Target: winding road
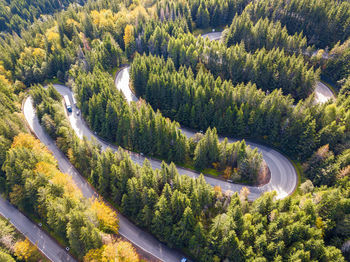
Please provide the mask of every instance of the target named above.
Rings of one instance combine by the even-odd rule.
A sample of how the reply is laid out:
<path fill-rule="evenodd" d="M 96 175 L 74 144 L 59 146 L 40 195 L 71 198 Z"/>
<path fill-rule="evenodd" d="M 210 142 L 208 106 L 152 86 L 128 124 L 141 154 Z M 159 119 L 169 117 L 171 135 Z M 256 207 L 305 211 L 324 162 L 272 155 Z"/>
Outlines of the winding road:
<path fill-rule="evenodd" d="M 245 142 L 253 148 L 258 148 L 258 151 L 262 153 L 263 158 L 270 169 L 271 174 L 271 178 L 269 182 L 261 187 L 247 186 L 250 192 L 248 199 L 253 200 L 259 197 L 264 192 L 276 190 L 277 198 L 280 199 L 290 195 L 294 190 L 298 182 L 297 178 L 297 174 L 291 162 L 283 155 L 275 150 L 265 146 L 248 141 Z M 128 102 L 134 102 L 138 100 L 136 96 L 132 92 L 129 87 L 129 75 L 130 67 L 126 67 L 118 72 L 115 80 L 115 84 L 118 89 L 121 90 Z M 220 186 L 224 191 L 229 190 L 234 192 L 238 192 L 242 189 L 243 185 L 235 184 L 209 177 L 205 177 L 206 181 L 213 186 Z M 179 167 L 177 167 L 179 173 L 193 177 L 197 177 L 200 173 L 192 171 Z M 196 132 L 186 128 L 181 128 L 182 132 L 188 137 L 194 136 Z M 160 161 L 155 159 L 149 159 L 153 168 L 159 168 L 160 164 Z M 135 162 L 141 163 L 137 160 L 144 159 L 144 158 L 134 153 L 133 154 L 133 161 L 136 156 Z M 230 143 L 237 141 L 237 139 L 231 138 L 227 138 Z M 222 140 L 226 137 L 219 136 L 219 140 Z M 70 89 L 69 92 L 64 94 L 70 95 Z M 74 118 L 77 116 L 69 116 Z"/>
<path fill-rule="evenodd" d="M 289 160 L 278 152 L 268 147 L 250 142 L 246 143 L 252 147 L 256 148 L 260 151 L 271 172 L 271 179 L 266 185 L 259 187 L 253 187 L 249 186 L 250 193 L 248 198 L 252 200 L 256 199 L 264 192 L 275 190 L 279 199 L 286 197 L 293 192 L 297 184 L 297 175 L 293 166 Z M 21 232 L 33 243 L 37 245 L 40 251 L 52 261 L 76 261 L 60 245 L 40 228 L 26 217 L 6 200 L 0 197 L 0 214 L 5 217 Z M 58 165 L 61 171 L 70 175 L 85 197 L 90 198 L 98 197 L 97 193 L 81 175 L 77 171 L 42 128 L 35 113 L 31 96 L 25 100 L 23 110 L 24 115 L 32 131 L 42 143 L 46 145 L 58 161 Z M 184 256 L 177 251 L 169 248 L 160 242 L 154 237 L 148 233 L 137 227 L 122 215 L 118 213 L 120 229 L 119 233 L 140 248 L 162 261 L 179 261 Z M 107 143 L 95 136 L 83 120 L 77 113 L 78 109 L 73 106 L 73 113 L 69 114 L 68 117 L 72 127 L 81 139 L 84 135 L 90 140 L 93 136 L 101 145 L 103 150 L 109 147 L 116 152 L 117 147 Z M 129 87 L 129 66 L 119 72 L 115 80 L 116 87 L 123 92 L 128 102 L 139 100 L 132 92 Z M 229 190 L 236 192 L 241 190 L 244 185 L 233 184 L 210 177 L 205 177 L 206 181 L 213 186 L 219 185 L 224 191 Z M 329 99 L 334 96 L 327 86 L 319 82 L 315 90 L 317 102 L 325 102 Z M 61 85 L 53 85 L 61 95 L 68 95 L 72 103 L 73 95 L 69 88 Z M 146 158 L 136 153 L 129 152 L 133 161 L 141 165 Z M 198 177 L 199 173 L 179 167 L 178 172 L 183 175 L 187 175 L 193 177 Z M 211 40 L 220 40 L 221 36 L 221 32 L 212 32 L 202 36 L 207 37 Z M 148 158 L 153 168 L 160 168 L 161 161 Z M 192 137 L 196 132 L 185 128 L 181 128 L 182 132 L 188 137 Z M 234 142 L 237 140 L 230 137 L 229 142 Z"/>
<path fill-rule="evenodd" d="M 277 193 L 277 198 L 282 198 L 287 196 L 292 193 L 297 183 L 297 175 L 295 169 L 288 159 L 278 152 L 267 147 L 253 143 L 247 142 L 250 146 L 258 148 L 271 171 L 271 179 L 269 183 L 261 187 L 255 187 L 249 186 L 250 193 L 248 198 L 251 200 L 258 198 L 263 192 L 275 190 Z M 98 197 L 98 195 L 85 179 L 81 176 L 61 151 L 57 147 L 54 142 L 44 130 L 40 124 L 33 106 L 32 98 L 28 97 L 24 102 L 23 111 L 25 117 L 32 131 L 42 143 L 44 143 L 57 159 L 60 170 L 72 176 L 73 180 L 83 193 L 84 197 L 89 198 Z M 122 214 L 118 213 L 120 229 L 119 233 L 140 248 L 162 261 L 179 261 L 184 256 L 177 251 L 169 248 L 154 237 L 148 233 L 137 227 L 128 220 Z M 101 145 L 103 150 L 110 148 L 115 151 L 119 149 L 114 145 L 109 144 L 94 135 L 80 115 L 77 108 L 73 106 L 73 112 L 67 115 L 73 129 L 80 138 L 86 137 L 90 140 L 93 136 Z M 129 88 L 129 66 L 120 71 L 117 75 L 115 82 L 117 87 L 127 94 L 127 101 L 138 101 Z M 213 186 L 220 186 L 225 191 L 229 190 L 234 192 L 238 192 L 242 189 L 243 185 L 233 184 L 210 177 L 205 177 L 206 181 Z M 68 87 L 61 85 L 53 85 L 62 96 L 67 95 L 72 103 L 73 100 L 73 93 Z M 183 175 L 187 175 L 193 177 L 198 177 L 200 173 L 183 168 L 178 167 L 178 172 Z M 47 243 L 51 239 L 47 236 L 41 238 L 44 247 L 54 253 L 55 252 L 59 253 L 58 247 L 48 247 Z M 135 162 L 141 165 L 144 161 L 145 157 L 135 153 L 130 152 L 131 159 Z M 160 168 L 162 162 L 156 159 L 148 158 L 153 168 Z M 182 129 L 185 135 L 189 137 L 196 133 L 188 129 Z M 61 261 L 57 256 L 53 261 Z M 234 142 L 236 139 L 229 139 L 229 142 Z"/>
<path fill-rule="evenodd" d="M 257 148 L 262 154 L 265 161 L 269 167 L 271 174 L 271 179 L 266 185 L 259 187 L 248 186 L 250 193 L 248 198 L 252 200 L 256 199 L 264 192 L 276 190 L 278 200 L 291 194 L 294 190 L 298 182 L 296 172 L 290 161 L 280 153 L 275 150 L 268 147 L 247 141 L 247 144 L 253 148 Z M 45 132 L 39 122 L 34 110 L 32 98 L 28 97 L 24 103 L 23 112 L 30 127 L 39 140 L 46 145 L 58 161 L 59 168 L 63 172 L 71 175 L 74 181 L 86 198 L 98 197 L 97 193 L 81 175 L 76 170 L 64 155 L 57 147 L 54 142 Z M 160 242 L 150 234 L 137 227 L 122 215 L 118 213 L 120 224 L 120 234 L 140 248 L 157 258 L 163 261 L 178 261 L 184 256 L 175 250 L 169 248 Z M 103 150 L 110 148 L 116 152 L 117 146 L 105 142 L 95 135 L 89 128 L 81 116 L 77 114 L 78 109 L 73 106 L 73 112 L 67 115 L 73 129 L 81 139 L 85 135 L 90 140 L 93 136 L 101 145 Z M 33 238 L 33 242 L 40 238 L 39 244 L 42 243 L 39 247 L 52 261 L 74 261 L 61 247 L 47 235 L 41 233 Z M 127 67 L 118 72 L 115 81 L 116 87 L 122 91 L 128 102 L 135 102 L 139 100 L 132 92 L 129 87 L 129 73 L 130 67 Z M 238 192 L 242 189 L 243 185 L 230 183 L 210 177 L 205 177 L 206 181 L 213 186 L 219 186 L 225 191 L 229 190 L 234 192 Z M 67 95 L 73 102 L 73 94 L 69 88 L 62 85 L 53 85 L 62 96 Z M 177 166 L 178 172 L 182 175 L 187 175 L 193 177 L 198 177 L 200 173 L 183 168 Z M 146 158 L 136 153 L 130 152 L 130 156 L 134 162 L 142 165 Z M 153 168 L 160 168 L 162 162 L 156 159 L 148 158 Z M 218 40 L 221 36 L 220 32 L 206 34 L 212 40 Z M 192 137 L 196 133 L 189 129 L 181 128 L 182 132 L 188 137 Z M 0 202 L 0 213 L 10 209 L 5 202 Z M 37 228 L 35 225 L 28 225 L 19 231 L 26 232 L 31 226 L 34 232 Z M 69 257 L 62 260 L 59 255 L 64 254 Z M 233 138 L 228 138 L 229 142 L 234 142 L 238 140 Z M 52 258 L 49 257 L 50 253 L 55 254 Z M 220 137 L 221 141 L 225 137 Z M 5 218 L 10 216 L 5 214 Z"/>
<path fill-rule="evenodd" d="M 293 192 L 297 183 L 297 175 L 293 166 L 289 160 L 280 153 L 268 147 L 250 142 L 246 143 L 255 149 L 256 146 L 262 154 L 264 159 L 269 167 L 271 172 L 271 180 L 265 185 L 260 187 L 246 186 L 250 189 L 249 199 L 253 200 L 257 198 L 264 192 L 276 190 L 278 199 L 284 198 Z M 107 143 L 94 134 L 87 125 L 80 115 L 77 114 L 78 109 L 73 106 L 73 112 L 68 115 L 71 125 L 80 139 L 85 136 L 90 140 L 93 136 L 101 145 L 103 150 L 110 148 L 115 151 L 119 149 L 117 146 Z M 205 179 L 211 186 L 219 186 L 225 191 L 229 190 L 234 192 L 238 192 L 242 189 L 243 185 L 234 184 L 211 177 L 205 177 Z M 119 72 L 115 80 L 117 87 L 126 92 L 130 91 L 129 86 L 129 66 Z M 28 123 L 33 122 L 32 118 L 36 116 L 32 104 L 30 97 L 25 103 L 24 112 Z M 48 145 L 49 149 L 53 152 L 55 156 L 59 156 L 58 151 L 56 155 L 53 147 L 51 150 L 52 142 L 47 141 L 49 135 L 43 134 L 39 137 L 36 130 L 43 130 L 39 123 L 32 128 L 42 142 Z M 62 85 L 53 85 L 62 96 L 67 95 L 73 102 L 73 93 L 69 88 Z M 200 175 L 198 172 L 186 169 L 181 167 L 177 167 L 178 171 L 181 175 L 187 175 L 194 178 Z M 131 159 L 136 163 L 142 165 L 146 157 L 140 155 L 129 151 Z M 160 168 L 162 164 L 160 160 L 147 157 L 147 158 L 154 169 Z M 182 131 L 188 137 L 193 136 L 196 132 L 183 128 Z M 134 101 L 135 96 L 129 96 L 128 101 Z M 230 137 L 229 142 L 238 141 Z M 83 182 L 77 181 L 78 185 Z M 221 141 L 225 137 L 220 137 Z M 60 164 L 61 158 L 58 158 Z M 83 188 L 83 194 L 85 189 Z"/>

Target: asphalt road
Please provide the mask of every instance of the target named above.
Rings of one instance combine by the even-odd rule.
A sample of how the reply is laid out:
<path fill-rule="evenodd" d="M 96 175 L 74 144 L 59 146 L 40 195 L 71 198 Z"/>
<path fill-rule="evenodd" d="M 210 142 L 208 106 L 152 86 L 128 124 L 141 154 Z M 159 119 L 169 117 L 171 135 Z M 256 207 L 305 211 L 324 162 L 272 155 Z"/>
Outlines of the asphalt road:
<path fill-rule="evenodd" d="M 210 41 L 216 40 L 220 40 L 222 35 L 222 32 L 212 32 L 204 34 L 201 36 L 204 38 L 208 37 Z"/>
<path fill-rule="evenodd" d="M 72 262 L 76 260 L 69 255 L 58 243 L 49 236 L 38 226 L 31 221 L 25 216 L 6 200 L 0 197 L 0 213 L 3 217 L 7 218 L 10 222 L 15 227 L 34 244 L 36 244 L 38 248 L 46 257 L 52 261 L 59 262 Z"/>

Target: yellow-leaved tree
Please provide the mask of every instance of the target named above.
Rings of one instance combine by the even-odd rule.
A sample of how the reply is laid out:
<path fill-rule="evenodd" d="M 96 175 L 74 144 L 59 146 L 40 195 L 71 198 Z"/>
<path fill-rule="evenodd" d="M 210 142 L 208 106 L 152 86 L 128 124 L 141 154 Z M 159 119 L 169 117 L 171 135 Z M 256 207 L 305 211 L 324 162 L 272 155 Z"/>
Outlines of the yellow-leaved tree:
<path fill-rule="evenodd" d="M 2 61 L 0 61 L 0 81 L 4 83 L 6 85 L 10 85 L 10 83 L 9 78 L 10 80 L 12 76 L 11 71 L 6 70 L 4 66 Z"/>
<path fill-rule="evenodd" d="M 138 254 L 136 252 L 131 243 L 125 241 L 121 241 L 117 243 L 116 247 L 117 253 L 117 257 L 119 261 L 130 262 L 138 262 L 139 260 Z"/>
<path fill-rule="evenodd" d="M 32 150 L 35 155 L 40 156 L 40 158 L 43 162 L 50 163 L 56 166 L 57 162 L 53 156 L 50 152 L 39 140 L 35 139 L 32 135 L 24 133 L 20 133 L 19 135 L 14 138 L 11 148 L 23 147 Z"/>
<path fill-rule="evenodd" d="M 107 9 L 103 9 L 99 11 L 95 10 L 91 11 L 91 17 L 94 25 L 95 24 L 98 28 L 102 28 L 106 31 L 111 32 L 116 29 L 116 25 L 117 17 L 115 13 L 111 10 Z"/>
<path fill-rule="evenodd" d="M 92 201 L 91 209 L 92 208 L 95 213 L 100 224 L 102 230 L 108 230 L 116 234 L 118 233 L 118 229 L 119 227 L 118 223 L 118 219 L 114 210 L 109 207 L 100 199 L 96 199 Z"/>
<path fill-rule="evenodd" d="M 124 42 L 126 49 L 134 40 L 134 29 L 132 25 L 128 24 L 128 26 L 127 24 L 124 30 Z"/>
<path fill-rule="evenodd" d="M 15 254 L 20 260 L 31 261 L 39 261 L 40 259 L 40 253 L 35 245 L 34 245 L 27 239 L 23 240 L 25 241 L 19 241 L 15 244 L 14 249 Z"/>
<path fill-rule="evenodd" d="M 90 250 L 84 258 L 84 262 L 104 262 L 115 261 L 120 262 L 118 261 L 129 262 L 138 262 L 140 261 L 138 255 L 135 250 L 133 246 L 128 242 L 124 241 L 118 241 L 116 242 L 107 244 L 102 246 L 101 248 L 97 249 Z"/>

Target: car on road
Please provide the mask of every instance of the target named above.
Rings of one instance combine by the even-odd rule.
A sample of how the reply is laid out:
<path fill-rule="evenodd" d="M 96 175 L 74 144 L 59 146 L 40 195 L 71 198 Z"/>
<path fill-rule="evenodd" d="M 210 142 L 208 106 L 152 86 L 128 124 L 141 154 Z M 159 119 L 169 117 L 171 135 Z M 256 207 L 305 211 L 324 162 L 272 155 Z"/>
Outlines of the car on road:
<path fill-rule="evenodd" d="M 64 100 L 66 107 L 67 111 L 70 113 L 72 112 L 72 109 L 69 97 L 67 96 L 69 95 L 64 95 Z"/>

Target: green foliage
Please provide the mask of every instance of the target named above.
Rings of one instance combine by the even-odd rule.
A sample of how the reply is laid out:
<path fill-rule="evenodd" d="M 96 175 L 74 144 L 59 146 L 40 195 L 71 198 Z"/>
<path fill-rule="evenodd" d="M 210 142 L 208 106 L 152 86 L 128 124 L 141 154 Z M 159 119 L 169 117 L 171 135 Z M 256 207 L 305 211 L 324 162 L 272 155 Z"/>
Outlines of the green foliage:
<path fill-rule="evenodd" d="M 280 148 L 289 155 L 303 159 L 309 157 L 316 148 L 326 143 L 330 143 L 332 148 L 340 147 L 346 140 L 344 134 L 348 134 L 350 129 L 347 124 L 348 114 L 342 105 L 326 105 L 316 106 L 307 101 L 293 107 L 293 101 L 290 97 L 282 95 L 280 90 L 267 94 L 258 89 L 252 84 L 240 84 L 235 86 L 229 81 L 223 81 L 219 78 L 215 79 L 214 76 L 201 67 L 195 76 L 191 68 L 181 67 L 176 71 L 173 60 L 169 58 L 166 62 L 162 58 L 144 55 L 136 56 L 132 65 L 130 77 L 136 93 L 146 99 L 153 107 L 161 110 L 163 114 L 177 120 L 182 124 L 195 129 L 204 130 L 210 126 L 216 127 L 219 133 L 235 137 L 251 137 L 266 140 L 270 143 Z"/>
<path fill-rule="evenodd" d="M 245 7 L 250 1 L 244 0 L 234 0 L 222 1 L 224 0 L 210 1 L 197 0 L 191 1 L 164 1 L 156 1 L 157 13 L 158 17 L 162 22 L 167 21 L 181 20 L 185 21 L 190 31 L 192 31 L 192 23 L 195 23 L 197 28 L 217 27 L 230 24 L 233 18 L 236 13 L 241 13 Z"/>
<path fill-rule="evenodd" d="M 335 161 L 333 153 L 329 151 L 328 145 L 325 145 L 316 151 L 307 162 L 304 168 L 306 175 L 314 184 L 318 186 L 323 184 L 328 185 L 332 185 L 335 181 L 335 176 L 338 170 L 336 168 L 334 164 Z"/>
<path fill-rule="evenodd" d="M 73 139 L 71 131 L 69 133 L 70 126 L 62 107 L 61 101 L 62 97 L 51 84 L 46 90 L 40 86 L 33 86 L 31 92 L 34 101 L 34 105 L 36 106 L 39 120 L 45 129 L 46 132 L 54 139 L 55 139 L 57 144 L 62 151 L 67 154 L 68 152 L 69 146 L 67 143 L 72 143 Z"/>
<path fill-rule="evenodd" d="M 216 129 L 211 130 L 209 127 L 208 129 L 203 137 L 198 143 L 195 150 L 194 155 L 194 164 L 196 168 L 201 169 L 208 167 L 213 163 L 218 161 L 219 159 L 219 143 Z"/>
<path fill-rule="evenodd" d="M 136 50 L 140 53 L 146 52 L 146 53 L 150 52 L 154 54 L 160 55 L 167 56 L 167 47 L 170 36 L 177 36 L 189 32 L 189 26 L 185 19 L 178 19 L 174 21 L 171 20 L 162 22 L 158 21 L 151 20 L 142 27 L 138 28 L 138 39 L 139 39 Z"/>
<path fill-rule="evenodd" d="M 348 212 L 346 207 L 349 203 L 348 180 L 342 180 L 343 186 L 338 185 L 328 191 L 317 190 L 313 197 L 309 195 L 296 196 L 295 200 L 289 199 L 275 201 L 273 193 L 266 193 L 250 205 L 236 194 L 231 196 L 216 194 L 212 187 L 206 184 L 202 176 L 196 179 L 181 176 L 176 172 L 173 163 L 169 166 L 162 164 L 161 170 L 152 170 L 146 161 L 142 168 L 134 164 L 125 152 L 119 150 L 112 159 L 109 152 L 100 153 L 104 163 L 117 169 L 111 172 L 112 190 L 107 197 L 123 193 L 123 197 L 115 200 L 117 205 L 121 205 L 123 212 L 137 224 L 146 228 L 152 232 L 161 240 L 174 247 L 185 248 L 197 259 L 203 261 L 211 261 L 216 256 L 222 259 L 226 258 L 237 261 L 253 260 L 259 258 L 270 260 L 277 256 L 283 260 L 293 256 L 297 257 L 304 256 L 317 260 L 321 258 L 343 260 L 340 250 L 326 245 L 323 239 L 324 233 L 329 237 L 340 237 L 332 229 L 338 219 Z M 338 207 L 329 204 L 340 198 L 340 193 L 347 198 Z M 98 188 L 101 182 L 100 178 L 94 186 Z M 317 206 L 313 201 L 319 198 Z M 127 171 L 124 166 L 130 166 Z"/>
<path fill-rule="evenodd" d="M 274 22 L 267 19 L 269 18 L 259 19 L 255 24 L 250 18 L 248 14 L 244 12 L 241 16 L 236 15 L 233 20 L 231 25 L 228 30 L 224 34 L 224 41 L 227 46 L 231 46 L 243 42 L 246 50 L 251 52 L 263 48 L 270 50 L 274 49 L 276 47 L 283 49 L 289 53 L 302 53 L 306 48 L 307 39 L 301 34 L 296 33 L 292 36 L 288 34 L 286 27 L 283 27 L 279 21 Z"/>
<path fill-rule="evenodd" d="M 67 238 L 69 239 L 69 243 L 71 247 L 80 257 L 84 254 L 86 254 L 89 250 L 94 249 L 101 247 L 102 243 L 101 237 L 98 229 L 92 221 L 89 221 L 90 219 L 83 210 L 76 210 L 68 214 L 67 233 Z"/>
<path fill-rule="evenodd" d="M 0 165 L 1 167 L 6 158 L 6 151 L 10 148 L 13 138 L 19 133 L 24 131 L 24 128 L 22 120 L 19 114 L 20 108 L 18 101 L 18 98 L 11 92 L 13 91 L 11 83 L 7 81 L 0 78 L 0 141 Z M 5 179 L 5 175 L 0 167 L 0 191 L 4 191 L 6 187 Z"/>
<path fill-rule="evenodd" d="M 206 7 L 201 4 L 198 9 L 196 16 L 196 24 L 198 28 L 207 28 L 209 26 L 210 18 L 209 13 Z"/>
<path fill-rule="evenodd" d="M 208 26 L 215 27 L 221 26 L 223 25 L 230 24 L 233 18 L 236 13 L 241 13 L 245 7 L 250 1 L 244 0 L 230 0 L 226 1 L 218 0 L 220 1 L 197 0 L 189 1 L 189 6 L 191 13 L 192 19 L 196 24 L 197 27 L 202 28 L 207 28 Z"/>
<path fill-rule="evenodd" d="M 162 52 L 157 52 L 151 47 L 147 51 L 155 55 L 161 55 L 165 58 L 170 58 L 174 61 L 175 68 L 185 65 L 192 68 L 192 71 L 196 73 L 202 64 L 216 76 L 220 76 L 224 79 L 229 79 L 235 84 L 252 82 L 265 91 L 271 91 L 281 88 L 285 94 L 290 94 L 297 99 L 305 98 L 313 92 L 314 86 L 320 72 L 315 70 L 308 65 L 301 54 L 297 56 L 288 55 L 285 51 L 275 47 L 271 50 L 259 49 L 252 53 L 246 51 L 244 45 L 236 45 L 228 48 L 221 42 L 205 40 L 201 38 L 197 39 L 192 34 L 183 34 L 172 37 L 168 35 L 158 35 L 159 39 L 156 43 L 163 43 L 162 39 L 169 39 L 166 51 L 162 46 Z"/>
<path fill-rule="evenodd" d="M 179 131 L 177 122 L 172 122 L 165 118 L 158 112 L 154 112 L 150 106 L 141 102 L 137 104 L 133 103 L 129 105 L 122 96 L 121 92 L 116 89 L 110 76 L 96 68 L 91 73 L 79 72 L 76 75 L 74 88 L 78 95 L 78 101 L 83 115 L 87 120 L 92 129 L 100 135 L 108 140 L 133 151 L 139 151 L 149 155 L 153 155 L 180 163 L 185 161 L 187 154 L 187 144 L 186 137 Z"/>
<path fill-rule="evenodd" d="M 92 44 L 92 48 L 93 47 L 92 51 L 87 53 L 87 60 L 90 67 L 93 68 L 98 64 L 103 66 L 103 69 L 107 71 L 113 68 L 117 67 L 121 64 L 122 52 L 119 46 L 110 34 L 106 34 L 102 41 L 96 39 Z"/>
<path fill-rule="evenodd" d="M 197 169 L 202 170 L 207 167 L 212 167 L 213 165 L 216 169 L 225 170 L 231 170 L 231 173 L 227 174 L 228 178 L 237 174 L 242 179 L 251 183 L 256 182 L 256 179 L 262 166 L 262 155 L 258 153 L 257 149 L 253 150 L 248 146 L 247 147 L 244 140 L 229 144 L 226 138 L 223 142 L 219 143 L 216 129 L 211 129 L 209 127 L 205 134 L 197 143 L 194 153 L 194 164 Z"/>
<path fill-rule="evenodd" d="M 82 95 L 92 93 L 88 90 L 93 86 L 98 87 L 115 94 L 113 97 L 99 93 L 98 99 L 94 94 L 91 102 L 101 98 L 101 101 L 95 104 L 88 103 L 88 108 L 90 123 L 96 123 L 93 127 L 108 139 L 113 139 L 116 135 L 116 142 L 125 147 L 138 150 L 137 146 L 142 145 L 141 152 L 158 156 L 176 162 L 185 162 L 189 156 L 193 157 L 196 168 L 201 169 L 209 167 L 215 162 L 220 162 L 219 169 L 224 169 L 228 166 L 234 168 L 238 167 L 240 175 L 244 177 L 252 177 L 247 181 L 254 181 L 260 169 L 262 158 L 257 152 L 244 147 L 244 156 L 236 160 L 235 155 L 239 147 L 239 142 L 233 145 L 227 143 L 219 145 L 216 131 L 208 129 L 207 133 L 210 138 L 205 137 L 197 143 L 192 140 L 188 140 L 178 129 L 178 124 L 169 122 L 158 113 L 154 113 L 151 107 L 144 105 L 140 110 L 139 105 L 131 104 L 132 108 L 122 98 L 117 90 L 108 83 L 109 78 L 108 74 L 102 74 L 100 70 L 95 70 L 87 79 L 81 71 L 76 84 L 76 88 L 81 88 L 78 92 Z M 77 138 L 71 135 L 71 128 L 62 109 L 59 95 L 52 85 L 45 89 L 38 86 L 32 89 L 32 95 L 40 121 L 50 136 L 55 139 L 57 144 L 66 155 L 70 155 L 69 148 L 75 148 Z M 108 178 L 112 168 L 105 163 L 99 163 L 98 159 L 90 154 L 85 155 L 80 153 L 75 157 L 78 165 L 82 164 L 89 170 L 87 163 L 91 161 L 88 156 L 92 157 L 93 161 L 97 161 L 98 169 L 91 178 L 95 181 L 98 177 L 103 177 L 104 181 L 100 186 L 99 190 L 109 195 L 110 189 L 110 182 Z M 108 109 L 104 115 L 101 109 L 102 104 L 108 104 Z M 120 131 L 123 123 L 127 125 L 125 133 Z M 135 131 L 135 118 L 138 122 L 137 126 L 141 127 L 139 131 Z M 165 123 L 164 127 L 157 128 L 157 123 Z M 79 101 L 83 112 L 86 104 Z M 150 117 L 151 124 L 142 123 Z M 165 143 L 169 147 L 168 151 L 163 151 Z M 168 130 L 177 132 L 168 135 Z M 162 142 L 157 141 L 162 137 L 166 138 Z M 188 148 L 188 143 L 192 144 L 192 149 Z M 80 162 L 80 158 L 87 159 Z M 141 114 L 135 117 L 135 113 Z M 103 122 L 103 116 L 107 119 Z M 118 134 L 123 138 L 117 138 Z M 103 101 L 110 99 L 107 103 Z M 154 141 L 155 145 L 149 143 Z M 95 115 L 100 112 L 100 116 Z M 130 112 L 128 117 L 126 112 Z M 129 138 L 125 139 L 128 134 Z M 117 113 L 124 112 L 124 114 Z"/>
<path fill-rule="evenodd" d="M 20 33 L 21 30 L 27 27 L 42 15 L 46 14 L 50 14 L 55 12 L 60 9 L 62 9 L 72 3 L 77 3 L 82 4 L 85 2 L 82 0 L 65 0 L 61 1 L 49 0 L 44 0 L 36 1 L 35 4 L 30 1 L 8 0 L 2 0 L 0 3 L 0 31 L 3 31 Z"/>
<path fill-rule="evenodd" d="M 325 69 L 323 73 L 329 79 L 336 83 L 340 86 L 346 81 L 346 79 L 350 74 L 350 63 L 347 61 L 350 61 L 350 37 L 342 45 L 338 43 L 333 47 L 329 53 L 329 57 L 324 61 L 322 63 Z"/>
<path fill-rule="evenodd" d="M 273 193 L 265 194 L 250 205 L 244 198 L 237 195 L 219 194 L 209 185 L 205 182 L 203 176 L 196 179 L 178 175 L 174 163 L 168 166 L 163 163 L 160 170 L 152 170 L 148 161 L 141 167 L 133 163 L 127 153 L 120 149 L 114 154 L 110 151 L 101 152 L 97 146 L 89 142 L 76 140 L 70 152 L 70 159 L 100 192 L 107 198 L 112 199 L 113 203 L 121 207 L 124 214 L 131 218 L 137 224 L 146 228 L 152 232 L 161 240 L 173 247 L 184 248 L 190 252 L 192 256 L 202 261 L 210 261 L 216 257 L 223 259 L 238 260 L 242 261 L 263 258 L 269 260 L 279 256 L 282 260 L 291 257 L 301 257 L 305 256 L 315 260 L 323 258 L 344 261 L 338 248 L 326 245 L 323 238 L 324 234 L 329 238 L 345 238 L 333 230 L 338 220 L 347 215 L 348 198 L 348 178 L 341 180 L 335 187 L 325 191 L 314 189 L 314 195 L 302 195 L 295 198 L 276 201 Z M 215 130 L 208 130 L 207 134 L 200 139 L 211 141 L 215 141 Z M 240 151 L 234 153 L 239 158 L 246 154 L 244 142 L 237 144 Z M 339 161 L 347 163 L 347 156 L 342 156 Z M 335 202 L 341 203 L 338 207 L 330 204 Z M 340 196 L 344 196 L 345 200 L 340 202 Z M 223 142 L 218 148 L 222 147 L 228 143 Z M 347 223 L 345 219 L 343 224 Z"/>
<path fill-rule="evenodd" d="M 350 15 L 350 4 L 346 1 L 337 1 L 329 0 L 319 1 L 297 0 L 288 1 L 280 0 L 269 0 L 267 1 L 255 1 L 246 6 L 245 12 L 249 13 L 253 21 L 256 21 L 266 17 L 274 21 L 280 21 L 281 24 L 286 27 L 290 34 L 298 33 L 302 32 L 308 38 L 308 45 L 315 45 L 322 48 L 332 46 L 339 41 L 344 41 L 349 37 L 350 33 L 349 25 L 348 23 Z"/>
<path fill-rule="evenodd" d="M 268 0 L 264 1 L 229 0 L 157 1 L 152 9 L 157 14 L 147 21 L 142 13 L 126 15 L 124 9 L 133 12 L 142 6 L 126 2 L 99 0 L 89 2 L 83 7 L 69 6 L 67 10 L 34 22 L 36 18 L 66 6 L 70 1 L 38 1 L 35 6 L 27 1 L 0 1 L 0 30 L 5 32 L 0 41 L 0 165 L 5 161 L 0 173 L 0 188 L 18 208 L 37 214 L 56 233 L 69 242 L 73 250 L 82 256 L 90 249 L 100 248 L 101 243 L 97 216 L 81 198 L 67 189 L 68 184 L 51 183 L 60 177 L 55 162 L 41 147 L 28 148 L 24 142 L 8 150 L 13 139 L 22 129 L 16 94 L 28 86 L 55 77 L 61 81 L 73 82 L 83 116 L 99 135 L 126 148 L 182 163 L 193 159 L 198 168 L 211 166 L 214 161 L 221 169 L 230 167 L 241 176 L 253 180 L 261 161 L 260 154 L 247 148 L 244 141 L 231 144 L 217 141 L 215 127 L 219 133 L 262 139 L 295 157 L 308 160 L 304 166 L 306 175 L 311 181 L 301 187 L 304 194 L 276 201 L 272 193 L 265 194 L 253 203 L 247 203 L 245 196 L 223 194 L 220 189 L 213 190 L 201 177 L 193 179 L 177 174 L 175 165 L 162 165 L 161 170 L 153 171 L 147 160 L 142 167 L 134 164 L 125 152 L 102 152 L 96 143 L 77 139 L 64 115 L 58 93 L 51 87 L 44 89 L 33 87 L 32 94 L 41 123 L 72 162 L 91 183 L 137 224 L 154 233 L 158 238 L 171 246 L 185 250 L 198 261 L 228 260 L 233 261 L 344 261 L 339 249 L 349 237 L 349 132 L 350 128 L 349 77 L 349 3 L 345 1 Z M 342 87 L 335 102 L 317 106 L 307 98 L 312 92 L 319 75 L 301 54 L 306 45 L 333 49 L 319 61 L 322 73 Z M 132 84 L 138 95 L 144 97 L 152 106 L 144 102 L 128 105 L 105 71 L 118 67 L 126 56 L 132 59 L 134 50 L 147 55 L 135 57 L 131 71 Z M 231 24 L 225 43 L 210 42 L 190 35 L 194 27 L 214 27 Z M 208 130 L 204 136 L 188 140 L 178 130 L 178 125 L 151 108 L 161 109 L 164 115 L 196 129 Z M 132 46 L 126 46 L 123 37 L 128 23 L 134 28 Z M 293 107 L 294 100 L 285 94 L 302 101 Z M 40 162 L 50 165 L 47 170 Z"/>
<path fill-rule="evenodd" d="M 1 58 L 3 62 L 5 69 L 10 71 L 14 79 L 21 80 L 24 84 L 28 86 L 35 83 L 41 83 L 46 79 L 55 77 L 62 82 L 68 80 L 68 71 L 73 63 L 82 64 L 87 68 L 93 68 L 98 62 L 102 63 L 105 70 L 119 66 L 122 51 L 119 47 L 124 45 L 122 39 L 122 32 L 112 30 L 108 31 L 102 26 L 98 26 L 94 22 L 94 13 L 89 11 L 97 6 L 89 5 L 79 8 L 72 5 L 67 10 L 58 14 L 56 20 L 52 17 L 48 17 L 45 23 L 36 23 L 28 29 L 21 33 L 21 37 L 8 35 L 0 40 Z M 99 9 L 110 5 L 101 1 L 98 6 Z M 78 16 L 78 10 L 83 11 L 81 16 Z M 33 36 L 35 36 L 35 40 L 33 42 Z"/>
<path fill-rule="evenodd" d="M 15 260 L 11 255 L 6 253 L 2 251 L 0 251 L 0 262 L 15 262 Z"/>

